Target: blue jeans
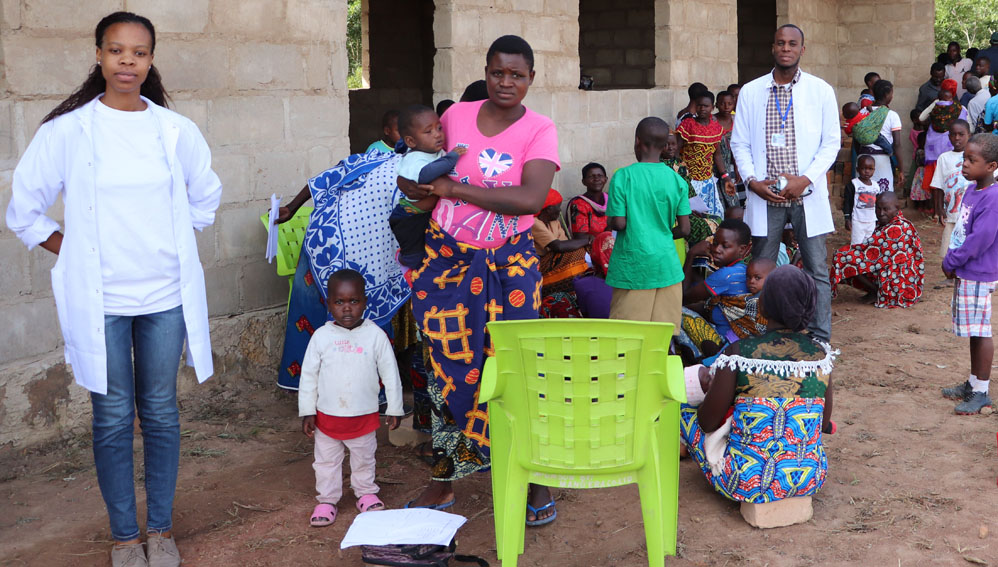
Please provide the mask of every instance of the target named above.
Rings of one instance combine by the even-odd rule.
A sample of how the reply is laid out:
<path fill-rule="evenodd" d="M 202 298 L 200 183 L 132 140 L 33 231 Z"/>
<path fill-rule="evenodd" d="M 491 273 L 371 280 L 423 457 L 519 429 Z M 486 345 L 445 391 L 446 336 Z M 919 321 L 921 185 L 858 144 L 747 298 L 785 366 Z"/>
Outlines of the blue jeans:
<path fill-rule="evenodd" d="M 139 537 L 133 466 L 133 424 L 137 408 L 143 439 L 147 509 L 147 531 L 162 532 L 172 529 L 172 511 L 179 462 L 180 430 L 176 391 L 178 367 L 186 333 L 182 305 L 164 312 L 138 316 L 105 315 L 105 332 L 107 356 L 107 395 L 91 393 L 93 412 L 93 449 L 99 485 L 108 511 L 112 536 L 117 541 L 125 541 Z"/>
<path fill-rule="evenodd" d="M 831 301 L 830 276 L 827 261 L 826 234 L 808 238 L 805 211 L 802 204 L 794 204 L 788 207 L 767 206 L 768 233 L 767 237 L 758 239 L 754 247 L 758 257 L 769 258 L 775 262 L 778 258 L 784 227 L 788 222 L 792 224 L 795 237 L 798 243 L 804 270 L 815 282 L 817 294 L 817 303 L 814 318 L 808 328 L 819 341 L 831 342 Z"/>

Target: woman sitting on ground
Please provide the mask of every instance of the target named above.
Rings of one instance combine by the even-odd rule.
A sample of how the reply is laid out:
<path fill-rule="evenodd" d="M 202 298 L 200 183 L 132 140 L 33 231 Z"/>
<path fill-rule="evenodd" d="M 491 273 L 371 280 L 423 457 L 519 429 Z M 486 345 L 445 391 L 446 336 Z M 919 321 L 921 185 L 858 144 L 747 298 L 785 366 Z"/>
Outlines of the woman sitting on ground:
<path fill-rule="evenodd" d="M 878 194 L 876 203 L 877 227 L 871 237 L 860 244 L 842 247 L 834 256 L 831 278 L 832 293 L 834 298 L 839 283 L 848 283 L 867 293 L 863 300 L 874 302 L 876 307 L 907 307 L 913 305 L 921 296 L 924 280 L 924 263 L 920 239 L 914 225 L 900 212 L 896 194 L 889 192 Z"/>
<path fill-rule="evenodd" d="M 827 471 L 827 460 L 821 438 L 822 432 L 831 434 L 832 390 L 830 375 L 837 352 L 804 332 L 815 313 L 817 294 L 813 280 L 795 266 L 782 266 L 771 272 L 765 282 L 760 299 L 761 309 L 768 322 L 768 331 L 761 336 L 745 338 L 729 346 L 711 367 L 714 375 L 702 404 L 697 408 L 684 405 L 681 411 L 681 436 L 714 490 L 731 500 L 755 503 L 765 503 L 790 497 L 812 495 L 822 487 Z"/>
<path fill-rule="evenodd" d="M 581 236 L 587 234 L 594 237 L 607 230 L 606 204 L 607 204 L 605 188 L 608 179 L 605 168 L 600 163 L 590 162 L 582 168 L 582 181 L 586 189 L 584 193 L 569 200 L 567 207 L 567 216 L 572 234 L 576 236 Z"/>
<path fill-rule="evenodd" d="M 531 231 L 536 251 L 540 259 L 539 267 L 542 278 L 540 317 L 545 318 L 559 318 L 582 317 L 576 298 L 573 283 L 575 277 L 590 270 L 585 258 L 588 245 L 592 242 L 593 236 L 583 232 L 570 239 L 564 229 L 560 220 L 560 205 L 563 197 L 556 190 L 550 189 L 543 208 L 536 216 Z"/>

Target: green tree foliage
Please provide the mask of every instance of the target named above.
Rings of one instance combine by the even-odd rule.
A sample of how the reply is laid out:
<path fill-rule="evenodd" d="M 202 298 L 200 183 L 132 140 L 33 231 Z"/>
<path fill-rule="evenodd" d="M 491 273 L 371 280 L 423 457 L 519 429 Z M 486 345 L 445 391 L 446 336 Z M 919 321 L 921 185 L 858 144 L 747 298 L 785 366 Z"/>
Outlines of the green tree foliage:
<path fill-rule="evenodd" d="M 993 0 L 935 0 L 935 45 L 937 52 L 944 52 L 949 42 L 954 41 L 959 42 L 963 51 L 971 47 L 986 48 L 989 44 L 990 35 L 998 29 L 998 3 Z"/>
<path fill-rule="evenodd" d="M 347 0 L 348 4 L 347 31 L 348 80 L 348 89 L 360 88 L 363 86 L 362 52 L 363 48 L 361 13 L 361 0 Z"/>

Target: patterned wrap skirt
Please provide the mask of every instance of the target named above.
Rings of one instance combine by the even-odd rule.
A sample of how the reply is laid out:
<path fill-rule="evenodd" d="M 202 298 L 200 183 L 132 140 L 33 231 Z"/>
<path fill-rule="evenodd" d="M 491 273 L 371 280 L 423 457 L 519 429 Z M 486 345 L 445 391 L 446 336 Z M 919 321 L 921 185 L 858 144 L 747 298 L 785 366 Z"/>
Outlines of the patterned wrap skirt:
<path fill-rule="evenodd" d="M 489 418 L 486 405 L 478 403 L 481 372 L 486 358 L 493 354 L 491 340 L 486 330 L 486 323 L 498 320 L 536 319 L 541 302 L 541 277 L 532 237 L 529 233 L 514 235 L 503 245 L 494 249 L 484 249 L 459 242 L 432 221 L 426 235 L 426 261 L 413 275 L 413 313 L 428 345 L 428 370 L 432 377 L 426 387 L 433 403 L 432 428 L 435 464 L 432 475 L 435 480 L 449 481 L 489 468 Z"/>
<path fill-rule="evenodd" d="M 824 398 L 754 398 L 738 397 L 735 402 L 729 439 L 724 454 L 724 462 L 721 474 L 713 475 L 704 450 L 705 433 L 700 429 L 697 418 L 697 408 L 684 405 L 681 410 L 681 435 L 691 454 L 701 468 L 709 484 L 719 493 L 732 500 L 754 503 L 766 503 L 796 496 L 814 495 L 821 487 L 826 477 L 828 463 L 821 439 L 821 429 L 824 406 Z"/>
<path fill-rule="evenodd" d="M 540 258 L 539 268 L 542 275 L 542 303 L 540 309 L 540 318 L 579 318 L 583 317 L 578 305 L 577 299 L 574 289 L 574 279 L 590 271 L 585 259 L 588 250 L 584 247 L 578 249 L 562 253 L 549 252 Z"/>

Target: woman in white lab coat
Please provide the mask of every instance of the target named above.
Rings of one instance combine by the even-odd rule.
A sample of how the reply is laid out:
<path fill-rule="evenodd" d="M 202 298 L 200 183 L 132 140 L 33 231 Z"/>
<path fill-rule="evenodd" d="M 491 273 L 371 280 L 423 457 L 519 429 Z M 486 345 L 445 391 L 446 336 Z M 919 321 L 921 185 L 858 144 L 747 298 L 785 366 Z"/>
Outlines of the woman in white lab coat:
<path fill-rule="evenodd" d="M 180 566 L 180 556 L 171 536 L 173 503 L 179 459 L 180 433 L 175 382 L 185 339 L 188 359 L 201 382 L 213 374 L 204 281 L 194 233 L 213 223 L 222 188 L 212 169 L 209 149 L 195 123 L 165 108 L 168 98 L 153 63 L 155 30 L 147 18 L 120 11 L 102 19 L 96 29 L 96 64 L 81 87 L 46 116 L 14 172 L 12 198 L 5 217 L 8 225 L 29 248 L 39 246 L 59 256 L 51 276 L 67 357 L 77 382 L 91 391 L 93 411 L 93 448 L 99 484 L 107 507 L 113 539 L 112 562 L 114 566 Z M 141 542 L 133 479 L 132 437 L 136 409 L 142 430 L 147 502 L 147 550 Z M 44 214 L 60 195 L 65 203 L 65 229 Z"/>

